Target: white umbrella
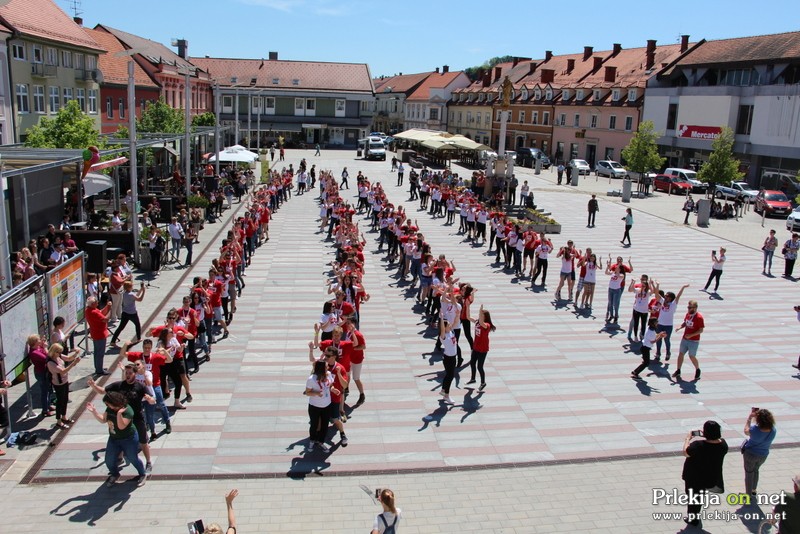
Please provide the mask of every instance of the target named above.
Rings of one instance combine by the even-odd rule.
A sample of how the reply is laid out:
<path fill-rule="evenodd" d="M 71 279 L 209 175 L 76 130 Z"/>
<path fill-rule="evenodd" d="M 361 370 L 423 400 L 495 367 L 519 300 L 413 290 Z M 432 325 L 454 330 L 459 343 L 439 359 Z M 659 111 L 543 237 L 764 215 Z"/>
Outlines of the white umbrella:
<path fill-rule="evenodd" d="M 97 194 L 113 187 L 113 180 L 108 176 L 102 174 L 89 172 L 83 182 L 82 186 L 84 198 Z"/>
<path fill-rule="evenodd" d="M 258 155 L 246 150 L 238 151 L 226 150 L 219 153 L 219 161 L 248 163 L 252 163 L 258 159 Z M 217 156 L 213 155 L 208 158 L 208 162 L 215 162 Z"/>

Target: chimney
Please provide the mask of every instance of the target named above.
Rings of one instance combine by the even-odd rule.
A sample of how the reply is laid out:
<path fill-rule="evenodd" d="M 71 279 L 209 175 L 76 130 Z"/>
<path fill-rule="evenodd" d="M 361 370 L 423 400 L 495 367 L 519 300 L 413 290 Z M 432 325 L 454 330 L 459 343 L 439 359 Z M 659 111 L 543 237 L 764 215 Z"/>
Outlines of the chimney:
<path fill-rule="evenodd" d="M 589 46 L 585 46 L 584 48 L 584 52 L 583 59 L 584 61 L 588 60 L 591 56 L 593 52 L 593 47 Z"/>
<path fill-rule="evenodd" d="M 541 81 L 543 84 L 552 83 L 554 79 L 554 70 L 552 69 L 543 69 L 541 72 Z"/>
<path fill-rule="evenodd" d="M 492 75 L 490 70 L 487 70 L 483 75 L 482 82 L 482 86 L 485 87 L 489 87 L 491 84 L 491 77 Z"/>
<path fill-rule="evenodd" d="M 278 59 L 278 52 L 274 51 L 270 51 L 268 54 L 268 60 L 273 61 L 277 61 Z"/>
<path fill-rule="evenodd" d="M 515 56 L 512 59 L 512 68 L 517 66 L 519 62 L 520 58 Z"/>
<path fill-rule="evenodd" d="M 188 56 L 188 41 L 184 39 L 178 39 L 177 42 L 178 56 L 186 60 Z"/>
<path fill-rule="evenodd" d="M 537 67 L 537 63 L 535 62 L 531 62 L 529 66 L 529 70 L 528 75 L 530 75 L 534 73 Z"/>
<path fill-rule="evenodd" d="M 553 55 L 552 51 L 548 50 L 545 53 L 545 62 L 549 62 Z"/>
<path fill-rule="evenodd" d="M 447 65 L 443 65 L 442 68 L 442 73 L 448 73 L 449 71 L 449 66 Z"/>
<path fill-rule="evenodd" d="M 613 46 L 613 54 L 611 54 L 615 56 L 621 52 L 622 48 L 622 47 L 620 43 L 614 43 Z"/>
<path fill-rule="evenodd" d="M 575 63 L 575 59 L 571 59 L 573 58 L 567 60 L 567 73 L 571 73 L 574 69 Z"/>
<path fill-rule="evenodd" d="M 435 73 L 439 74 L 440 69 L 438 68 L 440 67 L 436 67 L 435 69 Z"/>
<path fill-rule="evenodd" d="M 682 35 L 681 37 L 681 41 L 680 52 L 683 53 L 687 51 L 688 49 L 690 35 Z"/>
<path fill-rule="evenodd" d="M 602 65 L 603 61 L 603 57 L 594 57 L 593 60 L 593 71 L 595 72 L 599 70 Z"/>
<path fill-rule="evenodd" d="M 655 62 L 656 40 L 647 40 L 646 59 L 646 65 L 645 69 L 648 70 L 652 68 Z"/>
<path fill-rule="evenodd" d="M 82 26 L 83 24 L 83 20 L 81 17 L 75 16 L 74 18 L 73 16 L 73 20 L 78 26 Z"/>
<path fill-rule="evenodd" d="M 493 81 L 496 82 L 498 81 L 502 73 L 502 68 L 498 66 L 494 66 L 494 76 Z"/>
<path fill-rule="evenodd" d="M 606 66 L 605 68 L 605 72 L 604 81 L 607 82 L 611 82 L 611 83 L 615 82 L 616 74 L 616 67 L 612 66 Z"/>

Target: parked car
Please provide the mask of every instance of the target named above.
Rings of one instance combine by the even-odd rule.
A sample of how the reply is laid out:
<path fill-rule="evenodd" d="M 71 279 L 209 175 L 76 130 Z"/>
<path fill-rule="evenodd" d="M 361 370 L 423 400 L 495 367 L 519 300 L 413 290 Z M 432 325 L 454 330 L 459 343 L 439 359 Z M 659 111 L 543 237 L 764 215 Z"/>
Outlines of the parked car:
<path fill-rule="evenodd" d="M 793 210 L 787 218 L 786 225 L 787 230 L 794 232 L 800 232 L 800 205 Z"/>
<path fill-rule="evenodd" d="M 693 192 L 706 194 L 709 185 L 697 179 L 697 174 L 694 170 L 679 168 L 667 168 L 663 174 L 678 176 L 689 182 L 693 187 Z"/>
<path fill-rule="evenodd" d="M 667 192 L 669 194 L 675 193 L 681 195 L 686 195 L 687 193 L 692 191 L 692 184 L 679 177 L 665 174 L 660 174 L 655 176 L 653 180 L 654 190 Z"/>
<path fill-rule="evenodd" d="M 578 171 L 579 175 L 582 174 L 589 175 L 591 171 L 589 164 L 585 160 L 579 159 L 572 159 L 569 163 L 569 167 L 573 168 L 573 172 Z"/>
<path fill-rule="evenodd" d="M 757 190 L 750 187 L 750 185 L 743 181 L 734 181 L 727 185 L 716 185 L 714 196 L 719 199 L 735 199 L 739 194 L 743 195 L 746 202 L 754 202 L 758 192 Z"/>
<path fill-rule="evenodd" d="M 539 148 L 519 147 L 516 150 L 516 163 L 519 165 L 530 168 L 535 167 L 536 160 L 541 160 L 542 164 L 542 167 L 546 169 L 550 167 L 550 160 Z"/>
<path fill-rule="evenodd" d="M 542 154 L 541 158 L 542 166 L 545 169 L 549 169 L 551 165 L 551 161 L 547 155 Z"/>
<path fill-rule="evenodd" d="M 791 203 L 788 198 L 783 192 L 774 190 L 760 190 L 757 195 L 754 210 L 758 213 L 763 212 L 765 216 L 789 214 L 792 210 Z"/>
<path fill-rule="evenodd" d="M 611 178 L 624 178 L 628 176 L 628 171 L 618 162 L 610 160 L 601 160 L 596 163 L 595 170 L 596 176 L 607 176 Z"/>
<path fill-rule="evenodd" d="M 510 156 L 516 164 L 517 160 L 517 154 L 515 151 L 511 150 L 506 150 L 505 153 L 506 156 Z"/>

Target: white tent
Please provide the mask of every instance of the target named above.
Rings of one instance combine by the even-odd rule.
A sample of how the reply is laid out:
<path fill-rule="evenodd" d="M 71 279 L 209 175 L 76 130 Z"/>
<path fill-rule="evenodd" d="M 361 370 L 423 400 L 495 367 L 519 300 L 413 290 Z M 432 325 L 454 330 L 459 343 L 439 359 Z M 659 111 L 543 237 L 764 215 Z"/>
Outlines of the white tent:
<path fill-rule="evenodd" d="M 255 154 L 247 150 L 233 150 L 227 149 L 219 153 L 219 161 L 249 163 L 255 162 L 259 157 Z M 210 162 L 216 162 L 216 155 L 211 155 L 208 160 Z"/>
<path fill-rule="evenodd" d="M 97 194 L 113 187 L 113 180 L 108 176 L 97 173 L 89 172 L 83 181 L 82 186 L 84 198 Z"/>

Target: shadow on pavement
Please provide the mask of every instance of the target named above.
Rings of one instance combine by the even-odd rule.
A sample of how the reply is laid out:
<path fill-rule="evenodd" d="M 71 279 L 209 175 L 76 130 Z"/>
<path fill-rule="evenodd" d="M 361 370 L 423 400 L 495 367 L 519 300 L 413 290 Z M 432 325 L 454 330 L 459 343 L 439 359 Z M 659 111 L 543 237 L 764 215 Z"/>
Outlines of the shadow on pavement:
<path fill-rule="evenodd" d="M 101 519 L 113 508 L 113 512 L 120 512 L 131 496 L 131 492 L 138 487 L 133 479 L 116 485 L 111 488 L 106 488 L 104 484 L 100 486 L 92 493 L 69 498 L 50 511 L 50 514 L 62 517 L 69 516 L 69 521 L 77 523 L 85 523 L 90 526 L 96 526 L 97 522 Z M 61 510 L 71 505 L 73 506 L 65 511 Z"/>

